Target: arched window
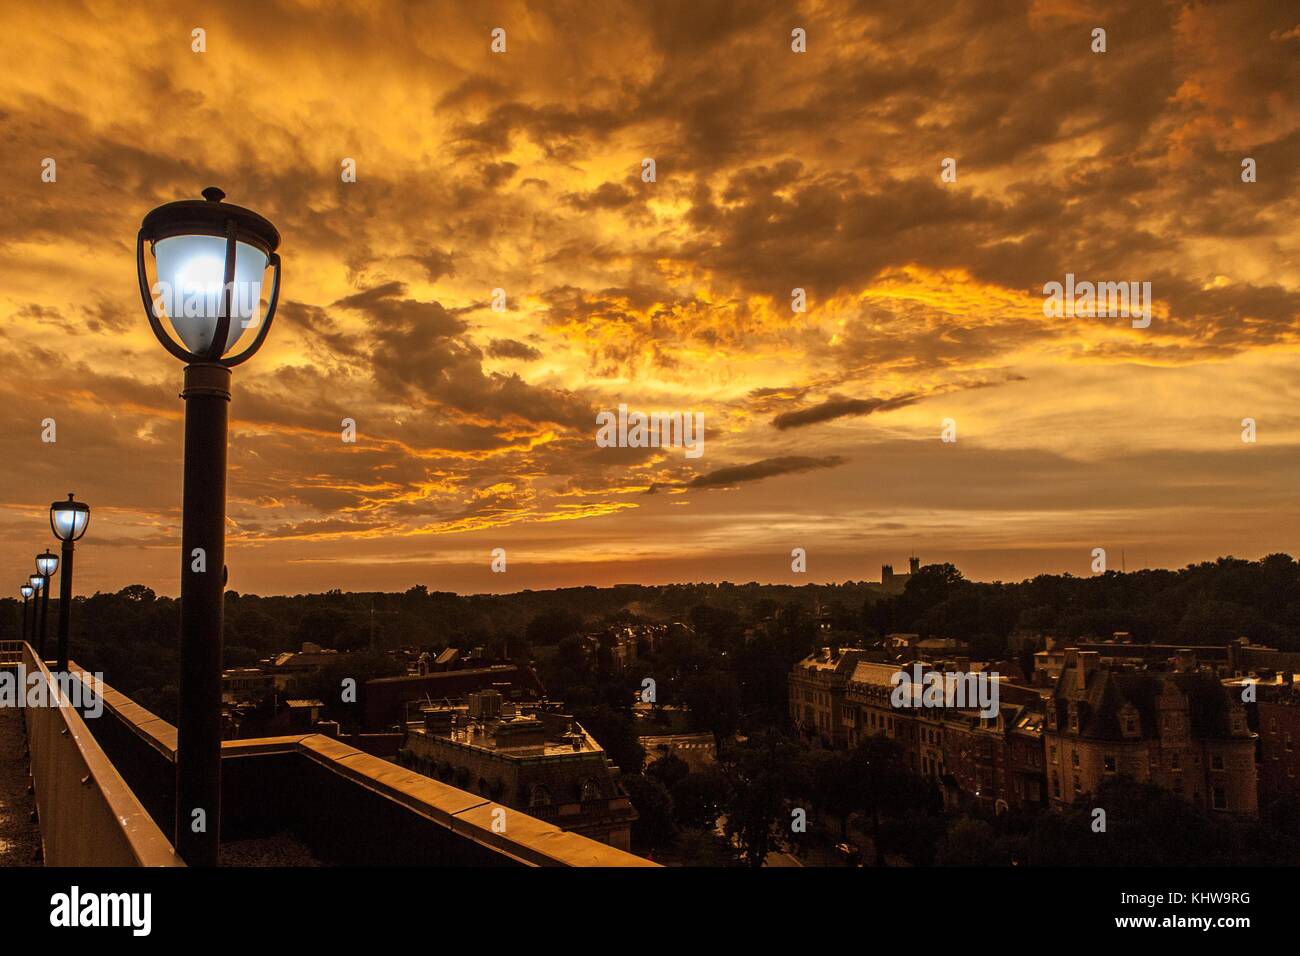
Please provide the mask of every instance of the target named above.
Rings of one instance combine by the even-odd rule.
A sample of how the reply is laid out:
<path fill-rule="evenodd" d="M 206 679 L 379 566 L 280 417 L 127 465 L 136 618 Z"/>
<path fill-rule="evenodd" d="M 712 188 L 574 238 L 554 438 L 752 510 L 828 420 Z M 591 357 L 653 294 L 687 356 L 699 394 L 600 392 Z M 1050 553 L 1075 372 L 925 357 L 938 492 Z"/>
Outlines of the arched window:
<path fill-rule="evenodd" d="M 531 791 L 529 802 L 530 807 L 546 806 L 552 804 L 553 800 L 550 792 L 548 788 L 541 784 L 534 784 Z"/>

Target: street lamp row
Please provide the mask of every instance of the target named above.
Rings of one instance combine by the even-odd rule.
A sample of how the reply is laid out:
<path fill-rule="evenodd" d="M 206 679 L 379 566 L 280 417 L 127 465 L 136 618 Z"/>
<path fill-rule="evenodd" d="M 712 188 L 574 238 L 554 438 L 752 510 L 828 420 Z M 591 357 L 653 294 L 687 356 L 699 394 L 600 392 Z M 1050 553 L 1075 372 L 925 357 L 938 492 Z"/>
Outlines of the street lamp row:
<path fill-rule="evenodd" d="M 180 667 L 174 846 L 188 865 L 216 865 L 219 850 L 221 774 L 221 688 L 225 566 L 226 452 L 232 368 L 250 359 L 263 345 L 276 312 L 281 280 L 280 235 L 273 223 L 249 209 L 225 203 L 223 190 L 211 186 L 202 191 L 203 199 L 169 202 L 146 213 L 137 237 L 136 259 L 139 289 L 150 327 L 165 350 L 185 363 L 183 398 L 185 405 L 180 604 Z M 50 525 L 62 544 L 61 559 L 47 551 L 36 559 L 38 572 L 20 589 L 24 599 L 24 638 L 28 637 L 28 600 L 41 591 L 40 652 L 44 660 L 45 616 L 51 574 L 61 566 L 57 667 L 67 670 L 74 543 L 84 535 L 89 521 L 89 508 L 72 497 L 51 506 Z M 265 315 L 260 314 L 262 280 L 269 268 L 273 272 Z M 152 255 L 158 281 L 149 282 L 145 247 Z M 234 349 L 248 329 L 257 329 L 241 352 Z M 36 610 L 32 607 L 30 635 L 36 639 Z"/>

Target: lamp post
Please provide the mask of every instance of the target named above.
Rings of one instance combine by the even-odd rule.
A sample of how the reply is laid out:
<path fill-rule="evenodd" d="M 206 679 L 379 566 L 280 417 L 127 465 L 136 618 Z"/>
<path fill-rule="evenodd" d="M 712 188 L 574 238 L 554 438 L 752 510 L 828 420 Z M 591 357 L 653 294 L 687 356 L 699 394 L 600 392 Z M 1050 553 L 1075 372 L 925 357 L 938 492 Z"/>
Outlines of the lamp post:
<path fill-rule="evenodd" d="M 147 213 L 137 237 L 137 265 L 140 293 L 152 329 L 165 350 L 185 363 L 184 381 L 185 421 L 181 547 L 180 668 L 176 793 L 175 848 L 189 866 L 213 866 L 217 863 L 220 835 L 221 676 L 224 586 L 225 491 L 228 413 L 232 369 L 259 351 L 273 322 L 280 286 L 279 232 L 269 221 L 251 210 L 223 203 L 224 193 L 213 186 L 202 190 L 203 199 L 170 202 Z M 264 319 L 259 319 L 262 281 L 268 267 L 274 271 Z M 157 282 L 150 287 L 146 266 L 146 242 L 156 263 Z M 233 351 L 245 331 L 257 327 L 250 344 L 237 354 Z M 164 317 L 170 324 L 176 339 L 163 326 Z"/>
<path fill-rule="evenodd" d="M 59 558 L 47 549 L 41 554 L 36 556 L 36 567 L 45 580 L 45 586 L 41 596 L 39 634 L 39 653 L 44 661 L 46 641 L 49 594 L 53 575 L 59 564 Z"/>
<path fill-rule="evenodd" d="M 34 591 L 30 584 L 25 584 L 20 587 L 20 592 L 23 597 L 23 623 L 22 640 L 27 642 L 29 637 L 28 630 L 28 602 Z"/>
<path fill-rule="evenodd" d="M 88 526 L 90 510 L 86 503 L 74 501 L 74 494 L 69 493 L 67 501 L 52 502 L 50 509 L 50 524 L 55 535 L 61 542 L 61 566 L 57 656 L 57 671 L 65 672 L 68 665 L 74 543 L 83 536 Z"/>
<path fill-rule="evenodd" d="M 39 603 L 47 584 L 44 578 L 38 574 L 28 576 L 28 583 L 33 592 L 31 610 L 31 643 L 34 647 L 37 642 L 37 630 Z"/>

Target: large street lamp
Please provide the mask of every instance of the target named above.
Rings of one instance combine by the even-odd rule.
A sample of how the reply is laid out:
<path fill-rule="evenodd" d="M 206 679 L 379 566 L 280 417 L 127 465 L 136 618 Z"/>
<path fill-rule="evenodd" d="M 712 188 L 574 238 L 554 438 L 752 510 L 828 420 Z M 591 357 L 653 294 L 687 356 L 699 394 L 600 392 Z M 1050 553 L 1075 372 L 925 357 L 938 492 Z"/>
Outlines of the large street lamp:
<path fill-rule="evenodd" d="M 23 597 L 23 623 L 22 640 L 27 642 L 29 637 L 28 630 L 28 603 L 34 592 L 34 589 L 29 584 L 25 584 L 20 587 L 20 592 Z"/>
<path fill-rule="evenodd" d="M 43 661 L 45 652 L 49 595 L 51 588 L 52 577 L 59 564 L 59 558 L 47 549 L 41 554 L 36 556 L 36 567 L 45 580 L 45 586 L 41 596 L 39 634 L 39 652 Z"/>
<path fill-rule="evenodd" d="M 90 510 L 86 503 L 74 501 L 74 494 L 69 493 L 67 500 L 52 502 L 50 509 L 50 524 L 55 535 L 61 542 L 61 570 L 57 656 L 57 671 L 65 672 L 68 665 L 74 543 L 83 536 L 88 526 Z"/>
<path fill-rule="evenodd" d="M 166 351 L 186 363 L 182 396 L 185 402 L 180 623 L 180 666 L 175 848 L 188 865 L 217 865 L 220 819 L 221 683 L 224 582 L 225 489 L 228 409 L 232 367 L 245 361 L 260 349 L 273 322 L 280 285 L 279 233 L 269 221 L 251 210 L 223 203 L 224 193 L 213 186 L 202 191 L 204 199 L 170 202 L 147 213 L 136 240 L 139 289 L 153 331 Z M 265 317 L 260 319 L 261 286 L 267 267 L 274 269 Z M 148 282 L 145 249 L 147 242 L 154 258 L 158 282 Z M 241 352 L 233 352 L 245 330 L 256 327 L 252 340 Z M 163 326 L 164 317 L 171 325 L 175 338 Z"/>

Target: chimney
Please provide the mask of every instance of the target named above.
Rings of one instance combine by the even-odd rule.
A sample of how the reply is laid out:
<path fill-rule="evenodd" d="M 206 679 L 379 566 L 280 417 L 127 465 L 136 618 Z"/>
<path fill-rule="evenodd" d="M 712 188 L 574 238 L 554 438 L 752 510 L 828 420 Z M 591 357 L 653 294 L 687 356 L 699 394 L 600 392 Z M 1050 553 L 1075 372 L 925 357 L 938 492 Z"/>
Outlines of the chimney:
<path fill-rule="evenodd" d="M 1080 650 L 1075 652 L 1078 680 L 1080 689 L 1086 688 L 1089 676 L 1098 669 L 1100 654 L 1095 651 L 1084 651 Z"/>

